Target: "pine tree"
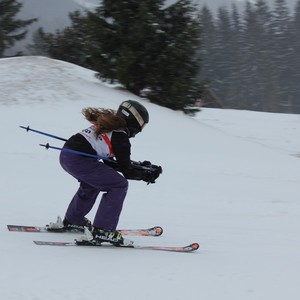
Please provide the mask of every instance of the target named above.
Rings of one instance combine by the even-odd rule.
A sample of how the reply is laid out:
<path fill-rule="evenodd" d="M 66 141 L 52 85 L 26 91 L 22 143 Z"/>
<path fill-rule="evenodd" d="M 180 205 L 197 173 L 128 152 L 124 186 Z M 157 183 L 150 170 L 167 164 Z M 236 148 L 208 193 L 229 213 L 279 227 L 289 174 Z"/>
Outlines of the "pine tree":
<path fill-rule="evenodd" d="M 214 88 L 216 92 L 222 101 L 227 105 L 231 102 L 228 98 L 229 93 L 231 76 L 233 72 L 233 65 L 234 61 L 233 52 L 234 46 L 233 48 L 235 38 L 233 35 L 232 26 L 228 9 L 224 7 L 220 7 L 217 14 L 216 27 L 217 31 L 216 34 L 215 47 L 215 59 L 214 57 L 215 72 L 213 80 L 214 80 Z"/>
<path fill-rule="evenodd" d="M 86 24 L 87 20 L 79 11 L 75 11 L 69 15 L 71 20 L 72 26 L 67 27 L 62 30 L 58 30 L 54 33 L 45 33 L 43 29 L 40 27 L 34 36 L 34 43 L 30 45 L 31 51 L 37 55 L 47 55 L 53 58 L 62 60 L 77 64 L 84 67 L 93 69 L 89 63 L 89 56 L 88 47 L 90 47 L 90 42 L 89 35 Z"/>
<path fill-rule="evenodd" d="M 300 113 L 300 56 L 300 41 L 299 36 L 300 38 L 300 0 L 298 0 L 295 11 L 292 21 L 291 32 L 291 41 L 289 45 L 292 49 L 292 53 L 290 57 L 290 62 L 288 66 L 291 74 L 289 77 L 290 79 L 290 88 L 289 92 L 292 96 L 292 100 L 293 110 L 294 113 Z"/>
<path fill-rule="evenodd" d="M 278 80 L 279 87 L 278 94 L 280 98 L 279 103 L 281 106 L 281 112 L 292 112 L 292 100 L 290 97 L 290 76 L 291 72 L 290 67 L 290 62 L 292 51 L 292 47 L 290 47 L 290 43 L 291 39 L 290 35 L 291 33 L 291 19 L 287 5 L 285 0 L 275 0 L 274 6 L 272 24 L 271 22 L 272 30 L 272 57 L 273 63 L 276 67 L 276 76 Z"/>
<path fill-rule="evenodd" d="M 162 9 L 163 1 L 159 0 L 135 1 L 121 1 L 115 2 L 107 0 L 103 2 L 97 13 L 102 23 L 96 33 L 97 45 L 95 49 L 97 51 L 92 51 L 92 56 L 96 58 L 98 56 L 98 62 L 94 62 L 99 66 L 97 69 L 100 78 L 108 79 L 122 83 L 127 89 L 136 94 L 140 94 L 142 90 L 149 86 L 149 76 L 156 71 L 157 58 L 164 39 L 161 29 L 161 24 L 163 21 L 163 11 Z M 89 18 L 94 17 L 90 13 Z M 98 48 L 102 50 L 99 53 Z"/>
<path fill-rule="evenodd" d="M 274 51 L 272 43 L 272 32 L 275 30 L 272 26 L 272 15 L 270 10 L 265 0 L 257 0 L 256 5 L 256 19 L 259 26 L 259 30 L 257 32 L 257 55 L 256 59 L 257 65 L 257 96 L 258 110 L 264 111 L 277 112 L 279 111 L 279 80 L 276 74 L 277 67 L 272 58 L 272 52 Z"/>
<path fill-rule="evenodd" d="M 240 77 L 241 59 L 241 40 L 242 28 L 239 14 L 236 6 L 232 4 L 232 11 L 231 15 L 226 8 L 222 7 L 218 10 L 218 17 L 216 21 L 213 18 L 212 14 L 205 5 L 201 10 L 199 16 L 202 28 L 201 37 L 201 45 L 199 53 L 201 60 L 202 58 L 201 73 L 201 78 L 208 79 L 208 88 L 215 94 L 217 99 L 228 107 L 242 107 L 241 99 L 243 99 Z"/>
<path fill-rule="evenodd" d="M 200 41 L 200 46 L 197 53 L 202 61 L 201 66 L 201 71 L 198 75 L 200 80 L 206 80 L 209 87 L 213 88 L 213 80 L 215 77 L 216 72 L 215 67 L 215 57 L 217 52 L 215 48 L 216 44 L 216 28 L 213 17 L 212 13 L 208 7 L 205 4 L 200 11 L 198 16 L 201 28 Z"/>
<path fill-rule="evenodd" d="M 194 16 L 194 8 L 189 0 L 181 0 L 166 9 L 163 8 L 164 0 L 130 1 L 117 1 L 103 0 L 101 5 L 94 12 L 77 13 L 71 14 L 71 26 L 62 31 L 58 31 L 54 34 L 48 34 L 40 31 L 40 36 L 44 42 L 43 48 L 53 57 L 77 63 L 97 71 L 97 78 L 120 83 L 128 90 L 138 95 L 142 95 L 146 92 L 149 99 L 154 102 L 175 109 L 183 109 L 188 105 L 193 103 L 200 97 L 201 87 L 195 79 L 199 68 L 199 61 L 195 54 L 198 46 L 199 30 L 199 25 Z"/>
<path fill-rule="evenodd" d="M 231 72 L 229 82 L 228 92 L 227 97 L 230 100 L 226 103 L 230 107 L 242 108 L 244 104 L 243 103 L 246 96 L 244 92 L 246 87 L 243 85 L 243 81 L 241 76 L 242 72 L 243 64 L 243 55 L 241 51 L 242 47 L 243 28 L 241 18 L 236 5 L 234 4 L 232 5 L 231 20 L 231 26 L 232 36 L 231 49 L 232 55 L 231 64 Z"/>
<path fill-rule="evenodd" d="M 154 102 L 174 109 L 183 109 L 189 105 L 193 105 L 196 101 L 200 99 L 203 88 L 197 77 L 200 66 L 200 60 L 197 54 L 200 41 L 200 24 L 198 19 L 195 14 L 196 10 L 189 0 L 181 0 L 164 10 L 164 16 L 160 30 L 160 36 L 164 39 L 159 43 L 160 47 L 156 51 L 155 72 L 147 74 L 151 77 L 149 83 L 151 92 L 148 97 Z"/>
<path fill-rule="evenodd" d="M 27 31 L 23 28 L 33 23 L 37 19 L 23 20 L 16 19 L 16 15 L 20 10 L 22 6 L 18 1 L 14 0 L 0 0 L 0 57 L 3 57 L 4 51 L 14 45 L 15 42 L 25 38 Z"/>
<path fill-rule="evenodd" d="M 271 37 L 270 32 L 271 14 L 269 8 L 265 0 L 257 0 L 254 6 L 248 2 L 245 13 L 244 34 L 242 51 L 244 58 L 243 67 L 244 65 L 242 76 L 247 96 L 247 109 L 267 111 L 275 111 L 278 109 L 272 105 L 277 102 L 274 98 L 274 94 L 276 94 L 276 85 L 277 83 L 274 78 L 273 66 L 271 59 Z"/>

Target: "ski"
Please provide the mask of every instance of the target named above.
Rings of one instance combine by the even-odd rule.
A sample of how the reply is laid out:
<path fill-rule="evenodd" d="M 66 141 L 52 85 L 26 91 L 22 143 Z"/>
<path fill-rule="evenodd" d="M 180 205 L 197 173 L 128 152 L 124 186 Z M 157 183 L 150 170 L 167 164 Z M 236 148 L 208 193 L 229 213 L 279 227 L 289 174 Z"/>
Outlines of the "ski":
<path fill-rule="evenodd" d="M 76 241 L 72 242 L 64 242 L 42 241 L 33 241 L 36 245 L 53 246 L 78 246 L 101 247 L 122 248 L 126 248 L 144 250 L 148 250 L 167 251 L 172 252 L 187 253 L 195 251 L 199 248 L 199 244 L 197 243 L 193 243 L 189 245 L 181 247 L 167 246 L 147 246 L 135 245 L 133 242 L 130 244 L 122 246 L 115 246 L 108 244 L 103 245 L 101 244 L 95 245 L 91 244 L 88 242 Z"/>
<path fill-rule="evenodd" d="M 46 233 L 44 232 L 51 233 L 81 233 L 83 232 L 77 230 L 71 231 L 65 231 L 61 229 L 59 230 L 49 230 L 47 226 L 33 226 L 13 225 L 7 225 L 7 227 L 9 231 L 20 232 L 35 232 Z M 163 231 L 162 227 L 158 226 L 153 227 L 144 229 L 121 229 L 117 230 L 123 235 L 140 236 L 158 236 L 162 235 Z"/>

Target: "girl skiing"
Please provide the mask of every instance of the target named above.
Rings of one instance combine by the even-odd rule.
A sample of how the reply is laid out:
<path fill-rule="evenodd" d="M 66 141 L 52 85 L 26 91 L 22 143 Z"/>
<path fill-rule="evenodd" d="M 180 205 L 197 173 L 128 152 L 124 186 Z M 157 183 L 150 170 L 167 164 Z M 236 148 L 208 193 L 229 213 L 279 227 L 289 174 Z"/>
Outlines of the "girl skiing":
<path fill-rule="evenodd" d="M 98 244 L 106 241 L 117 246 L 125 243 L 122 235 L 116 230 L 117 226 L 128 187 L 128 179 L 137 180 L 142 180 L 148 183 L 154 183 L 162 171 L 161 167 L 153 165 L 147 161 L 140 163 L 134 163 L 130 160 L 131 146 L 129 139 L 139 133 L 149 121 L 149 114 L 145 107 L 137 101 L 128 100 L 121 103 L 116 113 L 112 109 L 90 108 L 85 108 L 82 112 L 85 117 L 92 125 L 69 138 L 63 148 L 96 155 L 107 158 L 101 162 L 96 158 L 76 154 L 61 150 L 60 163 L 63 169 L 77 179 L 80 183 L 79 188 L 68 206 L 63 222 L 59 226 L 62 231 L 83 231 L 85 226 L 90 228 L 92 235 L 88 243 Z M 102 197 L 92 225 L 85 217 L 91 210 L 100 192 L 104 192 Z M 49 230 L 57 230 L 57 223 L 50 223 Z"/>

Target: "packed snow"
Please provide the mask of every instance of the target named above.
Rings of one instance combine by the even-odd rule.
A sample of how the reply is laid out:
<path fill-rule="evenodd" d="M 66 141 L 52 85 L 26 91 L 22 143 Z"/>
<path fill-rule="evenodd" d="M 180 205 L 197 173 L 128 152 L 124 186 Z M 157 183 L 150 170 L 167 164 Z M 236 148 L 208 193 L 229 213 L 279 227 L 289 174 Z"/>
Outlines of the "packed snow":
<path fill-rule="evenodd" d="M 300 296 L 299 278 L 300 274 L 300 176 L 300 116 L 231 110 L 203 109 L 194 118 L 159 106 L 131 94 L 119 86 L 111 86 L 96 79 L 92 71 L 64 62 L 41 57 L 0 58 L 1 199 L 0 224 L 0 280 L 1 300 L 85 300 L 98 299 L 113 300 L 152 299 L 165 300 L 270 300 L 298 300 Z M 201 245 L 198 251 L 188 254 L 113 248 L 36 246 L 32 240 L 59 241 L 72 241 L 76 234 L 16 233 L 7 231 L 6 224 L 44 225 L 56 219 L 57 215 L 63 216 L 68 204 L 78 187 L 78 182 L 61 169 L 58 160 L 59 151 L 42 149 L 38 144 L 47 143 L 59 147 L 63 145 L 61 141 L 20 129 L 20 124 L 66 138 L 86 127 L 88 123 L 81 114 L 81 109 L 87 106 L 115 108 L 126 99 L 138 100 L 146 106 L 150 114 L 150 122 L 141 134 L 132 140 L 132 160 L 148 160 L 163 167 L 163 173 L 155 184 L 147 185 L 143 182 L 130 181 L 130 186 L 119 224 L 120 228 L 138 228 L 159 225 L 165 229 L 162 237 L 132 237 L 136 244 L 143 245 L 181 246 L 197 241 Z M 92 220 L 98 203 L 88 217 Z"/>

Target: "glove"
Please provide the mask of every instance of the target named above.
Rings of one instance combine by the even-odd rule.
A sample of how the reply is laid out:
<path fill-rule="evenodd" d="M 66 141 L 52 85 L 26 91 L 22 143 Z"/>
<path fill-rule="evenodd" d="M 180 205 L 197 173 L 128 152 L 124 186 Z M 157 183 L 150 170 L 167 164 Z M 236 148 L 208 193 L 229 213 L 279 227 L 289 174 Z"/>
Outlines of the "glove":
<path fill-rule="evenodd" d="M 159 177 L 162 172 L 162 170 L 161 166 L 151 165 L 151 168 L 143 173 L 143 179 L 141 179 L 149 184 L 152 183 L 152 184 L 156 182 L 154 181 Z"/>
<path fill-rule="evenodd" d="M 144 162 L 140 162 L 141 167 L 142 166 L 149 167 L 152 165 L 150 161 L 142 161 Z"/>

